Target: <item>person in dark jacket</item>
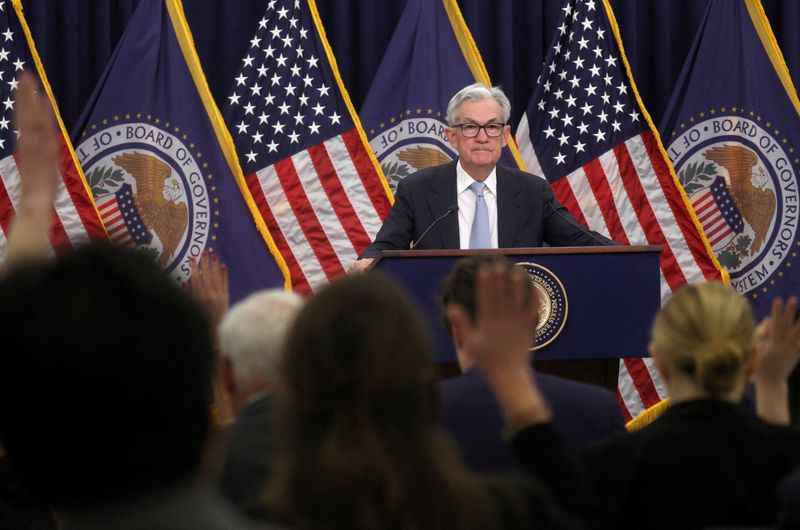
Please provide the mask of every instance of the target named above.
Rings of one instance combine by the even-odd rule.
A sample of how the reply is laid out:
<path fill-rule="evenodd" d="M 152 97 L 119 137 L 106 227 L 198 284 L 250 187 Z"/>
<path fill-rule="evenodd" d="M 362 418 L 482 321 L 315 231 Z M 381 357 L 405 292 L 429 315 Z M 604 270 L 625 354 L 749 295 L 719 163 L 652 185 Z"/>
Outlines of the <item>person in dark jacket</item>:
<path fill-rule="evenodd" d="M 800 432 L 788 427 L 789 419 L 786 380 L 798 360 L 800 324 L 792 324 L 797 302 L 776 300 L 757 356 L 754 338 L 755 327 L 748 301 L 734 290 L 716 282 L 685 286 L 666 303 L 654 323 L 650 349 L 672 399 L 672 406 L 657 421 L 635 433 L 621 435 L 586 449 L 583 460 L 594 490 L 608 513 L 608 528 L 687 529 L 713 527 L 765 526 L 773 523 L 778 507 L 777 489 L 781 481 L 800 461 Z M 757 417 L 739 405 L 747 379 L 755 371 Z"/>
<path fill-rule="evenodd" d="M 424 322 L 399 287 L 377 271 L 336 282 L 315 295 L 300 312 L 288 336 L 281 373 L 283 394 L 279 396 L 276 426 L 276 468 L 269 495 L 272 508 L 292 526 L 303 528 L 349 529 L 414 529 L 566 528 L 569 524 L 553 512 L 554 505 L 544 486 L 559 498 L 571 482 L 562 465 L 563 447 L 549 422 L 551 415 L 533 382 L 534 407 L 525 407 L 525 430 L 517 440 L 527 458 L 530 480 L 496 482 L 477 475 L 466 468 L 437 423 L 435 374 L 429 359 L 429 343 Z M 471 335 L 480 338 L 479 350 L 488 354 L 498 348 L 526 353 L 536 309 L 530 295 L 517 290 L 516 303 L 506 304 L 512 315 L 496 325 L 485 326 Z M 508 433 L 517 435 L 513 420 Z M 498 289 L 509 283 L 495 282 Z M 490 319 L 504 314 L 493 312 Z"/>
<path fill-rule="evenodd" d="M 474 320 L 475 314 L 475 280 L 478 267 L 507 262 L 504 257 L 479 255 L 461 259 L 444 281 L 441 298 L 441 304 L 446 326 L 453 334 L 458 363 L 463 375 L 438 383 L 442 399 L 441 424 L 457 443 L 467 464 L 474 470 L 484 472 L 506 472 L 518 470 L 519 465 L 507 440 L 503 435 L 503 417 L 489 386 L 476 367 L 473 355 L 463 347 L 463 338 L 459 330 L 454 328 L 445 316 L 450 305 L 462 306 Z M 624 432 L 624 419 L 615 395 L 607 389 L 550 375 L 531 372 L 529 377 L 535 377 L 538 385 L 553 410 L 553 421 L 571 453 L 575 455 L 588 444 L 616 433 Z"/>

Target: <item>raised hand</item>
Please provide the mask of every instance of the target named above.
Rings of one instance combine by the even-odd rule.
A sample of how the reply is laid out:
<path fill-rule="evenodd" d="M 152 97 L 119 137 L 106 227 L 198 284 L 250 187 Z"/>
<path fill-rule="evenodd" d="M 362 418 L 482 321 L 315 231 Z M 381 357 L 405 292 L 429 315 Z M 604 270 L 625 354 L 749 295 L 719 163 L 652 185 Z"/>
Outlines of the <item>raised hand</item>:
<path fill-rule="evenodd" d="M 786 303 L 779 297 L 773 301 L 771 313 L 758 327 L 756 342 L 755 376 L 756 386 L 756 411 L 761 418 L 774 423 L 789 424 L 790 418 L 788 403 L 788 378 L 800 360 L 800 321 L 795 320 L 798 301 L 796 297 L 790 297 Z"/>
<path fill-rule="evenodd" d="M 204 252 L 198 260 L 193 259 L 190 263 L 191 273 L 191 290 L 192 296 L 204 309 L 212 327 L 212 331 L 215 336 L 217 328 L 228 309 L 229 303 L 228 274 L 227 266 L 221 263 L 217 257 Z"/>
<path fill-rule="evenodd" d="M 529 350 L 530 342 L 538 317 L 538 307 L 535 290 L 531 288 L 529 276 L 518 267 L 507 264 L 483 266 L 478 271 L 476 279 L 476 316 L 474 324 L 464 308 L 454 305 L 448 309 L 448 317 L 453 326 L 458 328 L 463 341 L 463 347 L 475 360 L 478 370 L 483 374 L 497 398 L 503 412 L 508 430 L 514 432 L 531 425 L 550 420 L 551 413 L 531 375 L 529 366 L 530 354 Z"/>
<path fill-rule="evenodd" d="M 4 266 L 9 267 L 24 259 L 43 257 L 49 252 L 48 239 L 53 207 L 59 178 L 58 155 L 54 115 L 49 99 L 38 92 L 37 82 L 31 73 L 22 71 L 16 93 L 14 122 L 19 134 L 16 149 L 16 155 L 21 183 L 21 196 L 8 240 L 8 250 Z"/>

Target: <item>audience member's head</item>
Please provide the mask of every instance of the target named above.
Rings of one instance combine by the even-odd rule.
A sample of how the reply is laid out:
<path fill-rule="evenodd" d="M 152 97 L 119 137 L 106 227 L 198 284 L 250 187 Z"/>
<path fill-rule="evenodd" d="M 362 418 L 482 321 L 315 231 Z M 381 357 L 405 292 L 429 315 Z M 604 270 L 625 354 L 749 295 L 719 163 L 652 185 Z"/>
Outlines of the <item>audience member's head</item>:
<path fill-rule="evenodd" d="M 155 490 L 192 478 L 197 471 L 209 427 L 210 383 L 214 359 L 207 322 L 202 312 L 144 255 L 108 246 L 87 246 L 54 261 L 31 264 L 9 272 L 0 282 L 0 333 L 6 342 L 0 352 L 0 439 L 16 472 L 43 500 L 69 509 Z"/>
<path fill-rule="evenodd" d="M 453 324 L 447 316 L 448 308 L 455 305 L 464 308 L 474 324 L 476 316 L 475 287 L 477 270 L 482 266 L 501 265 L 508 265 L 509 261 L 504 256 L 490 255 L 476 255 L 460 259 L 443 282 L 440 303 L 442 315 L 445 326 L 453 337 L 458 362 L 462 371 L 466 371 L 473 366 L 475 361 L 463 347 L 463 331 Z M 527 284 L 530 288 L 533 284 Z"/>
<path fill-rule="evenodd" d="M 475 478 L 458 463 L 453 448 L 440 432 L 436 423 L 434 373 L 429 360 L 429 342 L 426 325 L 401 290 L 385 276 L 375 272 L 333 283 L 308 301 L 297 317 L 287 340 L 282 373 L 285 392 L 280 403 L 278 441 L 280 450 L 271 495 L 276 508 L 302 527 L 351 528 L 415 528 L 464 527 L 464 518 L 486 521 L 486 502 Z"/>
<path fill-rule="evenodd" d="M 751 310 L 746 300 L 733 289 L 716 282 L 687 285 L 680 290 L 663 307 L 653 325 L 651 349 L 657 364 L 664 375 L 668 386 L 685 382 L 692 385 L 698 396 L 731 399 L 737 401 L 741 398 L 747 373 L 751 369 L 754 355 L 754 336 L 755 324 Z"/>
<path fill-rule="evenodd" d="M 299 295 L 276 289 L 254 293 L 235 305 L 227 312 L 218 329 L 220 348 L 226 363 L 226 380 L 235 407 L 238 411 L 248 399 L 260 393 L 271 391 L 275 385 L 279 360 L 285 336 L 296 314 L 302 306 L 303 300 Z"/>

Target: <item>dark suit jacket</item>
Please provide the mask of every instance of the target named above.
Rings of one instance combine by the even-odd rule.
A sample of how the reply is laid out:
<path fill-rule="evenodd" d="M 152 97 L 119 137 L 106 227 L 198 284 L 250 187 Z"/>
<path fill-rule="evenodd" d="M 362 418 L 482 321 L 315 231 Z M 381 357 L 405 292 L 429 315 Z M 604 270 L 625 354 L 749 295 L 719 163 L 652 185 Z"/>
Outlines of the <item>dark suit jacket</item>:
<path fill-rule="evenodd" d="M 691 529 L 695 528 L 767 526 L 774 522 L 778 505 L 778 487 L 781 481 L 800 461 L 800 430 L 767 424 L 740 406 L 717 400 L 703 399 L 675 404 L 652 424 L 637 432 L 618 436 L 587 449 L 583 458 L 588 474 L 601 503 L 610 512 L 607 528 Z"/>
<path fill-rule="evenodd" d="M 139 497 L 133 497 L 115 502 L 105 502 L 93 508 L 85 507 L 79 510 L 68 513 L 64 526 L 65 530 L 263 530 L 279 530 L 277 526 L 254 523 L 244 518 L 237 512 L 215 492 L 203 486 L 187 484 L 170 487 Z"/>
<path fill-rule="evenodd" d="M 265 395 L 247 404 L 238 415 L 231 431 L 226 459 L 220 478 L 219 484 L 222 495 L 248 516 L 265 521 L 269 516 L 263 491 L 273 471 L 272 413 L 274 408 L 274 397 Z"/>
<path fill-rule="evenodd" d="M 541 247 L 544 242 L 552 246 L 588 246 L 614 243 L 601 235 L 593 232 L 594 238 L 588 234 L 556 199 L 550 186 L 544 179 L 516 169 L 497 166 L 497 206 L 498 244 L 500 248 Z M 412 241 L 418 241 L 417 249 L 456 249 L 460 248 L 458 218 L 455 212 L 443 219 L 420 241 L 420 237 L 435 219 L 457 204 L 456 181 L 456 161 L 420 171 L 400 180 L 395 197 L 395 203 L 373 242 L 362 254 L 361 258 L 374 258 L 383 250 L 406 250 Z"/>
<path fill-rule="evenodd" d="M 54 518 L 45 504 L 30 494 L 17 478 L 5 456 L 0 458 L 0 528 L 6 529 L 31 530 L 54 530 L 58 528 Z"/>
<path fill-rule="evenodd" d="M 498 407 L 485 380 L 473 369 L 458 377 L 439 383 L 442 400 L 442 410 L 441 423 L 454 439 L 461 450 L 466 464 L 474 470 L 484 472 L 506 472 L 518 469 L 518 464 L 510 446 L 503 438 L 503 420 Z M 612 392 L 596 386 L 572 381 L 546 374 L 535 374 L 538 385 L 553 410 L 555 428 L 565 441 L 566 448 L 574 457 L 587 444 L 624 430 L 624 420 L 615 396 Z"/>
<path fill-rule="evenodd" d="M 798 468 L 785 479 L 780 489 L 780 511 L 777 526 L 780 530 L 796 530 L 800 529 L 800 468 Z"/>

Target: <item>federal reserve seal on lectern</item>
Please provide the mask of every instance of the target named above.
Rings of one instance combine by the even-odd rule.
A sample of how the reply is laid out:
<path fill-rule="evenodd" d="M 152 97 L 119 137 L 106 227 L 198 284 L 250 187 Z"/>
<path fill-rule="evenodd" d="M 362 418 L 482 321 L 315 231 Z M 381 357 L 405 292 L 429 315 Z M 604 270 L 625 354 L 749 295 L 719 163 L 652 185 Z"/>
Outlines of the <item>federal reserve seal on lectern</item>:
<path fill-rule="evenodd" d="M 537 293 L 539 308 L 539 317 L 536 327 L 531 350 L 540 349 L 550 344 L 559 336 L 565 325 L 568 313 L 568 301 L 566 292 L 562 283 L 552 271 L 538 264 L 526 262 L 521 262 L 516 264 L 523 268 L 528 274 Z"/>

